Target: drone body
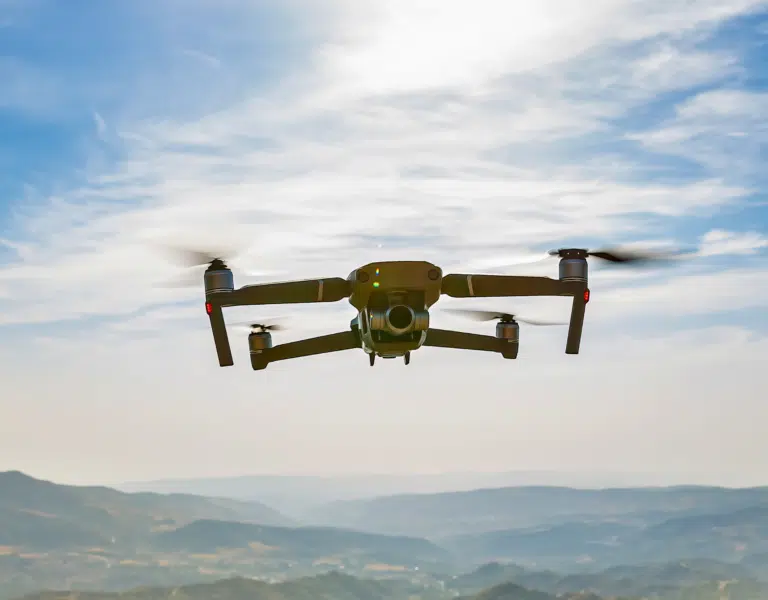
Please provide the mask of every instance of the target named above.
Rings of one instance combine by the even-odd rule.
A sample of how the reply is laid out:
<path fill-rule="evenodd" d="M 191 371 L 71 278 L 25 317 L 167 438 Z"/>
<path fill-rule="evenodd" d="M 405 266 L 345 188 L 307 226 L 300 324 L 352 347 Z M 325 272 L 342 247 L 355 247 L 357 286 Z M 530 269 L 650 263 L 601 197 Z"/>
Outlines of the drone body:
<path fill-rule="evenodd" d="M 371 367 L 376 357 L 389 358 L 403 357 L 409 365 L 411 352 L 425 346 L 494 352 L 506 359 L 517 359 L 519 344 L 519 325 L 514 316 L 501 313 L 493 336 L 430 328 L 430 310 L 443 295 L 459 298 L 519 297 L 526 296 L 558 296 L 573 297 L 565 353 L 578 355 L 586 305 L 589 299 L 587 257 L 590 253 L 585 250 L 560 250 L 560 278 L 500 275 L 444 274 L 438 266 L 425 261 L 399 261 L 370 263 L 352 271 L 347 278 L 331 278 L 251 285 L 235 289 L 233 273 L 221 259 L 212 260 L 204 275 L 206 305 L 220 366 L 232 366 L 233 360 L 222 309 L 231 306 L 336 302 L 347 299 L 358 312 L 347 331 L 273 346 L 269 329 L 258 325 L 248 336 L 251 363 L 254 370 L 263 370 L 271 362 L 351 349 L 361 349 L 368 354 Z"/>

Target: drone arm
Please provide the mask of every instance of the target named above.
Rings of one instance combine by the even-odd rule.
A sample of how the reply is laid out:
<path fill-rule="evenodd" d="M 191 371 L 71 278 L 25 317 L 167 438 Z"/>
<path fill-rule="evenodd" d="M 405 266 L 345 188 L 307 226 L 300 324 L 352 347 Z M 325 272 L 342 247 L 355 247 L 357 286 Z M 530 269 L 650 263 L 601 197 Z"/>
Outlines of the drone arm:
<path fill-rule="evenodd" d="M 575 294 L 573 299 L 565 353 L 568 354 L 578 354 L 579 352 L 585 315 L 585 311 L 588 298 L 589 292 L 585 287 L 582 287 L 583 292 L 580 294 Z"/>
<path fill-rule="evenodd" d="M 491 275 L 451 274 L 443 277 L 442 293 L 455 298 L 482 297 L 543 296 L 573 296 L 565 354 L 578 354 L 582 335 L 586 305 L 589 295 L 586 281 L 563 281 L 546 277 Z"/>
<path fill-rule="evenodd" d="M 450 274 L 443 277 L 442 286 L 442 294 L 457 298 L 480 297 L 547 296 L 563 296 L 579 294 L 584 286 L 579 282 L 563 281 L 546 277 L 494 275 Z"/>
<path fill-rule="evenodd" d="M 345 279 L 339 278 L 326 278 L 328 279 L 306 280 L 245 286 L 231 291 L 219 291 L 206 295 L 206 309 L 210 322 L 219 363 L 221 367 L 234 365 L 230 344 L 223 315 L 222 308 L 232 306 L 334 302 L 349 296 L 352 285 Z"/>
<path fill-rule="evenodd" d="M 358 336 L 352 331 L 346 331 L 282 344 L 266 349 L 259 355 L 254 355 L 260 357 L 262 364 L 279 361 L 353 349 L 361 347 Z"/>
<path fill-rule="evenodd" d="M 351 288 L 350 282 L 342 278 L 327 278 L 274 283 L 250 285 L 225 293 L 221 305 L 230 306 L 313 303 L 324 302 L 335 302 L 350 296 Z"/>
<path fill-rule="evenodd" d="M 503 352 L 507 340 L 501 339 L 491 336 L 455 331 L 431 328 L 427 332 L 427 337 L 422 346 L 470 350 L 496 352 Z"/>
<path fill-rule="evenodd" d="M 215 346 L 220 367 L 233 366 L 234 363 L 222 309 L 218 303 L 208 300 L 206 303 L 206 312 L 208 313 Z"/>

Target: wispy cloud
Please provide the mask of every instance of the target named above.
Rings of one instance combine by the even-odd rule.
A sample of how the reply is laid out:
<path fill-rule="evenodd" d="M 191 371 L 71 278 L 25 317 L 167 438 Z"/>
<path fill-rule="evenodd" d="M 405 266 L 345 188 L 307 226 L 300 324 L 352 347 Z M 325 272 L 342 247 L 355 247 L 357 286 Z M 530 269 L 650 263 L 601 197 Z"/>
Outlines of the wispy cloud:
<path fill-rule="evenodd" d="M 756 254 L 760 249 L 768 247 L 768 239 L 765 235 L 755 231 L 750 231 L 741 233 L 737 233 L 720 230 L 712 230 L 703 236 L 700 250 L 700 254 L 706 256 L 729 254 Z"/>
<path fill-rule="evenodd" d="M 704 329 L 715 314 L 763 310 L 767 305 L 764 223 L 722 217 L 754 206 L 764 178 L 765 93 L 748 85 L 750 70 L 739 48 L 718 38 L 720 24 L 766 7 L 765 1 L 731 0 L 622 2 L 618 0 L 470 3 L 325 1 L 295 46 L 270 55 L 258 28 L 269 25 L 247 15 L 246 3 L 228 3 L 227 39 L 238 44 L 166 40 L 168 51 L 197 62 L 162 79 L 161 66 L 144 63 L 146 88 L 157 86 L 156 95 L 126 94 L 120 104 L 98 103 L 86 135 L 112 133 L 101 140 L 99 160 L 45 189 L 35 189 L 5 212 L 0 288 L 0 322 L 11 337 L 27 331 L 24 347 L 49 358 L 66 354 L 66 363 L 84 377 L 88 368 L 113 369 L 103 357 L 86 366 L 81 357 L 111 351 L 122 366 L 153 374 L 168 389 L 180 390 L 187 360 L 203 366 L 192 385 L 202 395 L 215 371 L 205 317 L 200 315 L 201 289 L 170 289 L 157 285 L 177 277 L 179 271 L 156 254 L 154 243 L 167 241 L 240 246 L 238 283 L 246 271 L 278 271 L 292 277 L 341 276 L 370 260 L 425 258 L 450 269 L 486 268 L 563 245 L 645 242 L 692 245 L 699 251 L 693 259 L 659 271 L 621 271 L 596 264 L 592 271 L 594 298 L 589 307 L 589 352 L 578 358 L 595 381 L 603 377 L 599 362 L 622 353 L 650 364 L 667 343 L 693 352 L 702 343 L 697 333 L 662 333 L 656 319 L 697 319 L 695 328 Z M 346 327 L 349 305 L 290 308 L 309 323 L 286 336 Z M 572 375 L 580 367 L 562 355 L 560 332 L 530 332 L 530 352 Z M 721 344 L 706 349 L 734 361 L 752 352 L 755 342 L 741 323 L 717 330 Z M 568 307 L 557 299 L 514 303 L 516 307 L 562 316 Z M 241 363 L 216 385 L 246 388 L 253 374 Z M 556 260 L 518 268 L 516 272 L 556 276 Z M 336 358 L 307 361 L 313 376 L 324 377 Z M 461 357 L 475 368 L 493 370 L 479 357 Z M 270 68 L 250 79 L 256 57 Z M 233 320 L 275 310 L 240 310 Z M 275 366 L 270 384 L 274 393 L 283 366 Z M 529 364 L 531 378 L 547 371 Z M 151 103 L 166 93 L 173 101 Z M 244 352 L 244 339 L 232 343 Z"/>
<path fill-rule="evenodd" d="M 630 136 L 650 149 L 662 153 L 681 156 L 698 162 L 708 168 L 724 174 L 730 179 L 765 181 L 765 171 L 760 165 L 765 146 L 768 142 L 768 94 L 760 91 L 737 89 L 718 89 L 699 93 L 678 106 L 674 116 L 655 129 Z"/>
<path fill-rule="evenodd" d="M 208 238 L 250 237 L 262 267 L 285 268 L 309 277 L 310 269 L 351 270 L 357 262 L 386 254 L 397 258 L 419 253 L 448 265 L 494 255 L 511 246 L 523 251 L 568 239 L 609 240 L 665 235 L 663 219 L 680 218 L 740 202 L 753 190 L 722 165 L 705 178 L 677 184 L 621 181 L 608 163 L 602 170 L 559 161 L 557 155 L 593 140 L 599 146 L 621 134 L 614 121 L 631 116 L 635 108 L 664 93 L 711 82 L 740 67 L 733 52 L 703 49 L 701 43 L 718 21 L 760 6 L 760 2 L 690 4 L 682 2 L 633 4 L 603 2 L 577 12 L 569 3 L 449 5 L 436 12 L 431 3 L 338 4 L 336 34 L 316 53 L 316 70 L 287 78 L 273 90 L 192 122 L 135 122 L 117 149 L 124 159 L 15 221 L 16 235 L 33 247 L 22 263 L 10 264 L 0 277 L 18 290 L 17 308 L 5 311 L 6 319 L 37 319 L 28 298 L 36 297 L 41 312 L 60 319 L 90 312 L 116 313 L 184 296 L 151 288 L 151 283 L 171 275 L 171 269 L 152 259 L 145 241 L 184 231 L 205 231 Z M 739 143 L 759 147 L 764 105 L 748 91 L 716 90 L 696 95 L 678 105 L 672 123 L 634 138 L 655 149 L 707 159 L 697 138 L 749 132 Z M 395 234 L 413 239 L 413 246 L 361 245 L 362 237 Z M 99 134 L 105 133 L 104 117 L 94 114 Z M 465 35 L 456 41 L 454 30 L 460 22 Z M 750 156 L 746 168 L 757 168 L 756 156 Z M 124 287 L 135 291 L 125 301 Z M 86 301 L 79 290 L 91 288 Z M 114 285 L 96 285 L 114 277 Z"/>
<path fill-rule="evenodd" d="M 106 122 L 99 112 L 94 112 L 93 117 L 97 132 L 98 136 L 103 139 L 107 132 L 107 126 Z"/>
<path fill-rule="evenodd" d="M 209 54 L 199 50 L 191 49 L 185 49 L 181 52 L 187 56 L 200 62 L 210 67 L 216 68 L 220 68 L 222 64 L 221 60 Z"/>

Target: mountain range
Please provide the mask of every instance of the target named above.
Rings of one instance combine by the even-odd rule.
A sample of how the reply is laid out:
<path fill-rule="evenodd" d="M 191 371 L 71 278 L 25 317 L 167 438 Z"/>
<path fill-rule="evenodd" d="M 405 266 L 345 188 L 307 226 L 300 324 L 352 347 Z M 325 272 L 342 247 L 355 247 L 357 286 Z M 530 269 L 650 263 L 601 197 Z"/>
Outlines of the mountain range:
<path fill-rule="evenodd" d="M 502 530 L 562 525 L 571 522 L 594 523 L 613 523 L 630 528 L 660 525 L 669 519 L 723 514 L 768 505 L 768 487 L 738 489 L 696 486 L 682 486 L 659 488 L 625 488 L 581 489 L 546 486 L 480 489 L 432 494 L 412 494 L 333 502 L 314 509 L 308 516 L 313 522 L 376 532 L 408 533 L 438 539 L 452 535 L 471 534 Z"/>
<path fill-rule="evenodd" d="M 129 492 L 183 493 L 204 496 L 221 496 L 248 501 L 253 500 L 280 507 L 281 512 L 299 520 L 312 520 L 311 511 L 329 503 L 338 501 L 369 499 L 375 497 L 411 494 L 433 494 L 445 492 L 468 491 L 486 488 L 550 486 L 586 489 L 611 488 L 634 488 L 646 486 L 668 486 L 687 478 L 683 475 L 671 473 L 583 472 L 566 472 L 529 470 L 498 472 L 459 472 L 416 474 L 377 474 L 329 476 L 271 475 L 245 475 L 241 476 L 179 479 L 115 483 L 114 488 Z"/>
<path fill-rule="evenodd" d="M 428 587 L 402 579 L 388 580 L 362 579 L 332 572 L 326 574 L 277 583 L 270 583 L 241 578 L 231 578 L 210 583 L 164 588 L 144 588 L 122 593 L 42 592 L 25 596 L 23 600 L 170 600 L 208 600 L 214 598 L 218 600 L 446 600 L 450 599 L 463 600 L 637 600 L 652 597 L 661 600 L 760 600 L 768 594 L 768 586 L 752 582 L 718 581 L 700 583 L 689 588 L 666 590 L 652 596 L 640 596 L 618 595 L 602 596 L 587 590 L 551 593 L 538 589 L 527 588 L 514 582 L 505 582 L 468 595 L 458 595 L 454 589 Z"/>
<path fill-rule="evenodd" d="M 676 590 L 729 583 L 730 588 L 760 589 L 768 583 L 768 488 L 735 489 L 685 486 L 680 487 L 588 490 L 557 487 L 501 488 L 431 494 L 415 494 L 332 502 L 312 510 L 317 520 L 302 522 L 260 502 L 179 494 L 127 493 L 104 487 L 59 485 L 14 471 L 0 474 L 0 599 L 4 600 L 42 589 L 90 590 L 106 593 L 151 586 L 162 596 L 167 588 L 232 579 L 296 580 L 337 571 L 362 580 L 395 581 L 423 590 L 471 596 L 509 584 L 551 595 L 587 590 L 601 596 L 667 597 Z M 272 586 L 266 595 L 248 597 L 282 598 Z"/>
<path fill-rule="evenodd" d="M 164 600 L 172 598 L 176 600 L 208 600 L 212 598 L 219 600 L 447 600 L 455 595 L 438 589 L 427 590 L 420 586 L 401 580 L 380 581 L 368 579 L 361 579 L 333 572 L 318 576 L 274 584 L 239 578 L 228 579 L 208 584 L 200 584 L 170 588 L 154 588 L 137 590 L 127 593 L 93 593 L 47 592 L 26 596 L 24 600 Z M 530 590 L 508 583 L 460 600 L 554 600 L 555 596 L 543 592 Z M 560 600 L 570 600 L 571 596 L 566 596 Z"/>
<path fill-rule="evenodd" d="M 107 487 L 66 486 L 36 479 L 17 471 L 0 473 L 0 545 L 30 549 L 48 549 L 81 546 L 114 545 L 132 547 L 158 532 L 187 524 L 199 519 L 211 519 L 288 526 L 294 522 L 277 511 L 257 502 L 245 502 L 223 498 L 206 498 L 182 494 L 165 495 L 154 493 L 126 494 Z"/>

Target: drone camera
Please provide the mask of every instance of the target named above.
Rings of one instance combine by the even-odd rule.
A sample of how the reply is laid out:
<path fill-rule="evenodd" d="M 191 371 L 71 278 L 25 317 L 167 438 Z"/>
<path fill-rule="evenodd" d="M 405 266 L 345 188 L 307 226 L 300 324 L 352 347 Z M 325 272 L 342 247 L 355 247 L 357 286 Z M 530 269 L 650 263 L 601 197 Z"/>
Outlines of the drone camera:
<path fill-rule="evenodd" d="M 370 311 L 370 325 L 372 330 L 377 331 L 385 331 L 395 335 L 403 335 L 415 331 L 426 331 L 429 327 L 429 315 L 428 311 L 423 309 L 417 310 L 406 304 L 395 304 L 386 309 L 374 309 Z"/>
<path fill-rule="evenodd" d="M 415 318 L 415 313 L 413 309 L 406 305 L 395 305 L 388 309 L 385 316 L 387 324 L 393 332 L 405 332 L 412 328 Z"/>

